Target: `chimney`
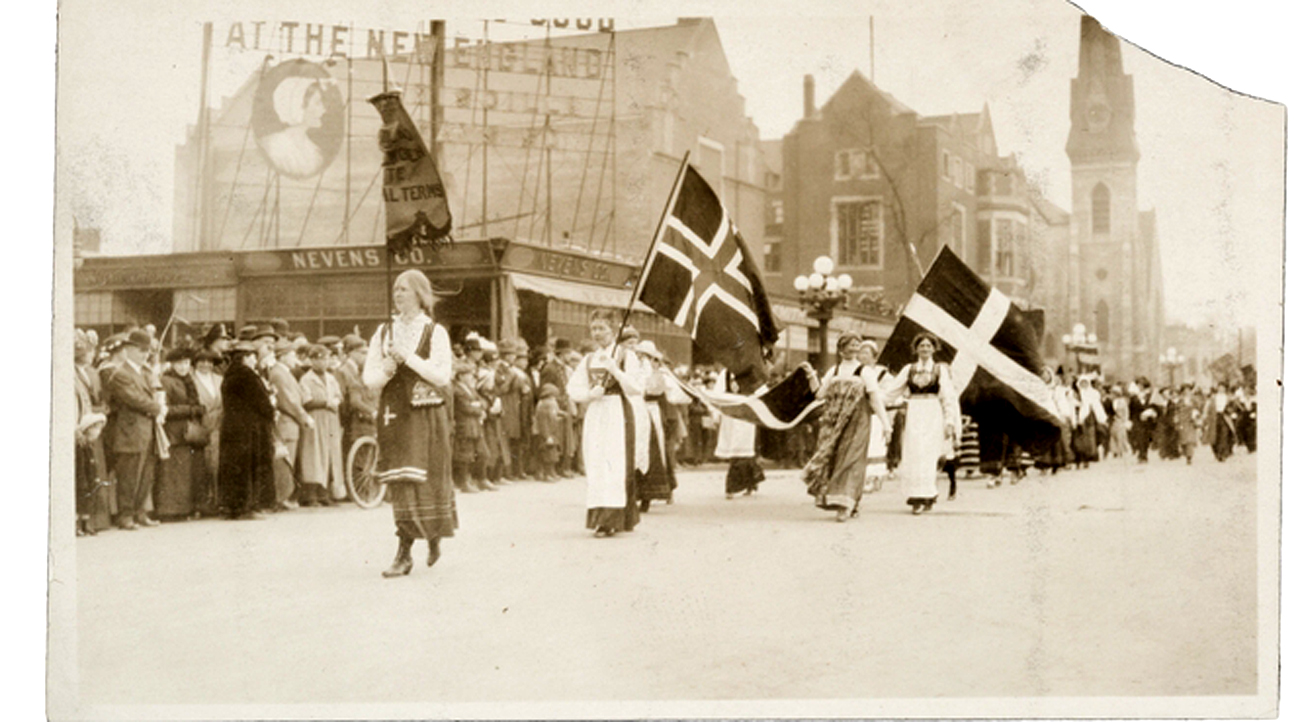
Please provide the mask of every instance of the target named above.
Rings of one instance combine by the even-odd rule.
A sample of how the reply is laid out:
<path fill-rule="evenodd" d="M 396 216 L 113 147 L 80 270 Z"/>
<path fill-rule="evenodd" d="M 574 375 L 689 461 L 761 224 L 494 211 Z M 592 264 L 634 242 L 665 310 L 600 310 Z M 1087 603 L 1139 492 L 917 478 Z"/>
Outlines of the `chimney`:
<path fill-rule="evenodd" d="M 804 99 L 804 118 L 811 118 L 815 112 L 815 83 L 813 75 L 807 73 L 804 77 L 803 91 Z"/>

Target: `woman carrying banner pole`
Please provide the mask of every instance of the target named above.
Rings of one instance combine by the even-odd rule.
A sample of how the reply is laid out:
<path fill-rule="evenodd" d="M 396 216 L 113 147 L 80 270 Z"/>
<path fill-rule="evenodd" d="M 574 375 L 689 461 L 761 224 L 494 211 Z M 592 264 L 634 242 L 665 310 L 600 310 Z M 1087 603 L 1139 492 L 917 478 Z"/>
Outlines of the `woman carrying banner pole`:
<path fill-rule="evenodd" d="M 382 573 L 387 578 L 409 575 L 413 565 L 411 551 L 416 537 L 428 540 L 427 565 L 432 566 L 440 556 L 440 538 L 453 536 L 458 524 L 452 480 L 451 425 L 449 406 L 452 359 L 450 341 L 446 329 L 432 320 L 434 294 L 429 280 L 421 270 L 411 269 L 401 273 L 393 284 L 392 299 L 396 313 L 390 322 L 382 324 L 371 339 L 362 377 L 367 386 L 380 392 L 377 430 L 379 454 L 378 477 L 388 487 L 399 544 L 392 566 Z"/>
<path fill-rule="evenodd" d="M 616 344 L 613 325 L 613 312 L 598 308 L 590 314 L 589 332 L 598 349 L 584 356 L 570 376 L 566 390 L 573 402 L 587 404 L 582 429 L 582 455 L 587 484 L 587 507 L 586 528 L 595 530 L 595 537 L 610 537 L 621 531 L 631 531 L 639 521 L 638 498 L 635 481 L 636 459 L 636 436 L 632 406 L 629 397 L 643 394 L 643 371 L 636 354 Z"/>
<path fill-rule="evenodd" d="M 929 511 L 937 499 L 936 475 L 939 460 L 954 454 L 960 417 L 957 399 L 949 367 L 933 358 L 940 344 L 931 333 L 923 332 L 916 336 L 911 345 L 915 360 L 886 381 L 884 392 L 886 400 L 905 395 L 907 422 L 903 432 L 901 460 L 897 472 L 913 514 Z"/>

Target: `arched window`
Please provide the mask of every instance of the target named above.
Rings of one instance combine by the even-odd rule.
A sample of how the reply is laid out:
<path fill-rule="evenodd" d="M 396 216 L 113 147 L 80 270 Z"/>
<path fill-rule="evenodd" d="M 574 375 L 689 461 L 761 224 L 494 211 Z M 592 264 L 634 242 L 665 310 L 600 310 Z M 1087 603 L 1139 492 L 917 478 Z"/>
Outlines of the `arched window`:
<path fill-rule="evenodd" d="M 1103 233 L 1108 233 L 1110 229 L 1110 194 L 1106 185 L 1099 183 L 1092 190 L 1092 229 L 1094 234 Z"/>
<path fill-rule="evenodd" d="M 1098 302 L 1096 308 L 1096 335 L 1099 342 L 1107 342 L 1109 339 L 1109 310 L 1107 302 L 1103 299 Z"/>

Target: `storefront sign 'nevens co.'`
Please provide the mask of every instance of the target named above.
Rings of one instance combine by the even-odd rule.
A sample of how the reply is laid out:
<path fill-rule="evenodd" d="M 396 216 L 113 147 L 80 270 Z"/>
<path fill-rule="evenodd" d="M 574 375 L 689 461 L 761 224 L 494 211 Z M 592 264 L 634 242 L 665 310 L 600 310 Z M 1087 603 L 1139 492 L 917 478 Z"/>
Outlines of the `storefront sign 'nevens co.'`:
<path fill-rule="evenodd" d="M 525 244 L 510 243 L 499 264 L 504 269 L 620 288 L 630 287 L 635 279 L 636 268 L 632 265 L 592 258 L 573 253 L 529 246 Z M 382 246 L 369 247 L 325 248 L 255 252 L 242 255 L 238 260 L 242 273 L 255 275 L 324 273 L 363 270 L 383 271 L 385 264 L 385 252 Z M 430 248 L 414 247 L 409 254 L 400 253 L 393 256 L 393 269 L 418 267 L 431 271 L 437 269 L 486 270 L 497 267 L 488 241 L 461 241 L 434 251 Z"/>
<path fill-rule="evenodd" d="M 242 255 L 239 260 L 242 272 L 250 274 L 316 273 L 333 271 L 382 270 L 385 266 L 384 247 L 332 248 L 255 252 Z M 428 248 L 414 248 L 408 253 L 398 253 L 393 256 L 393 268 L 405 268 L 413 266 L 431 269 L 441 267 L 454 268 L 491 267 L 490 253 L 486 243 L 465 242 L 435 251 Z"/>
<path fill-rule="evenodd" d="M 565 279 L 587 281 L 620 288 L 630 287 L 636 272 L 634 267 L 566 253 L 562 253 L 513 244 L 507 251 L 502 263 L 508 269 L 542 274 Z"/>

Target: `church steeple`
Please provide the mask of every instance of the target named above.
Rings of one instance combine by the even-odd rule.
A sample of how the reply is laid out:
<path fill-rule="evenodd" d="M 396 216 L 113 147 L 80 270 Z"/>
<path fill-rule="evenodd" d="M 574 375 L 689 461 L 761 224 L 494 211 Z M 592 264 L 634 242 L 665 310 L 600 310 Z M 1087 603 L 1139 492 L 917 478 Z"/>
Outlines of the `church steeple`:
<path fill-rule="evenodd" d="M 1140 155 L 1137 147 L 1134 129 L 1134 101 L 1132 76 L 1124 73 L 1119 40 L 1090 16 L 1082 16 L 1078 76 L 1071 81 L 1071 128 L 1066 149 L 1072 163 L 1111 162 L 1124 161 L 1136 163 Z"/>

